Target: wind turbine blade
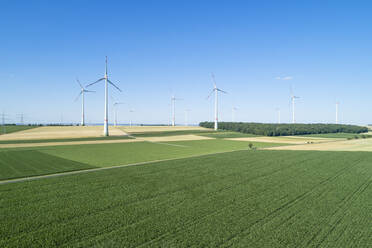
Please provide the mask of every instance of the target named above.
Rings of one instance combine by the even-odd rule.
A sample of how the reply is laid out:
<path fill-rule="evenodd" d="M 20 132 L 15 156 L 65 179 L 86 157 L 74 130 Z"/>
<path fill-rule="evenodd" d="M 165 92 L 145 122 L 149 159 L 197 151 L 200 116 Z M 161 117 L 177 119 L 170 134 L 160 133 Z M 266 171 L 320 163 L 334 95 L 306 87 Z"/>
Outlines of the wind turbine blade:
<path fill-rule="evenodd" d="M 215 89 L 213 89 L 207 97 L 206 99 L 209 99 L 212 94 L 214 93 Z"/>
<path fill-rule="evenodd" d="M 79 99 L 81 94 L 82 94 L 82 90 L 75 99 L 74 102 L 75 102 Z"/>
<path fill-rule="evenodd" d="M 102 78 L 92 83 L 87 85 L 86 87 L 89 87 L 105 79 L 106 78 Z"/>
<path fill-rule="evenodd" d="M 109 83 L 113 86 L 118 90 L 121 92 L 122 92 L 122 90 L 114 84 L 114 83 L 107 79 Z"/>
<path fill-rule="evenodd" d="M 84 92 L 95 93 L 96 91 L 85 90 L 84 88 Z"/>
<path fill-rule="evenodd" d="M 80 82 L 78 78 L 76 78 L 76 80 L 82 89 L 84 88 Z"/>
<path fill-rule="evenodd" d="M 228 94 L 227 92 L 222 90 L 218 88 L 217 87 L 217 91 L 219 91 L 223 93 Z"/>
<path fill-rule="evenodd" d="M 212 80 L 214 85 L 214 88 L 216 88 L 216 84 L 215 77 L 213 73 L 211 73 Z"/>

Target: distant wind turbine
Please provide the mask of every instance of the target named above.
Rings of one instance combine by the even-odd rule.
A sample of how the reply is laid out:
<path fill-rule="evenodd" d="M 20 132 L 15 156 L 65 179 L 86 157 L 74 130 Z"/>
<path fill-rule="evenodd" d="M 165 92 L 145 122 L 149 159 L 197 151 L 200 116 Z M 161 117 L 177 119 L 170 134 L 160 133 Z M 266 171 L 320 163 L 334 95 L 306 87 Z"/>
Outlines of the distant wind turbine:
<path fill-rule="evenodd" d="M 122 102 L 114 102 L 113 105 L 115 117 L 114 115 L 114 125 L 116 128 L 117 124 L 117 119 L 118 105 L 121 105 L 125 103 Z"/>
<path fill-rule="evenodd" d="M 339 122 L 338 114 L 339 112 L 339 102 L 336 102 L 336 119 L 335 120 L 337 125 Z"/>
<path fill-rule="evenodd" d="M 108 125 L 108 83 L 109 83 L 121 92 L 121 89 L 108 79 L 107 66 L 107 55 L 106 57 L 105 70 L 105 74 L 103 78 L 101 78 L 94 82 L 86 86 L 87 87 L 89 87 L 103 80 L 105 81 L 105 95 L 104 112 L 104 130 L 103 135 L 105 136 L 109 136 Z"/>
<path fill-rule="evenodd" d="M 130 127 L 132 127 L 132 113 L 135 111 L 132 109 L 129 110 L 130 114 Z"/>
<path fill-rule="evenodd" d="M 299 99 L 300 97 L 294 95 L 291 87 L 291 95 L 292 111 L 292 123 L 294 124 L 296 122 L 295 119 L 295 99 Z"/>
<path fill-rule="evenodd" d="M 173 94 L 171 97 L 171 103 L 172 119 L 172 126 L 175 126 L 176 125 L 175 120 L 175 104 L 177 100 L 183 100 L 180 98 L 176 98 Z"/>
<path fill-rule="evenodd" d="M 85 112 L 84 93 L 87 92 L 87 93 L 92 92 L 96 92 L 94 91 L 90 91 L 85 89 L 80 82 L 79 79 L 76 79 L 76 80 L 80 87 L 80 92 L 78 96 L 76 97 L 75 101 L 77 101 L 80 97 L 81 95 L 82 101 L 82 105 L 81 112 L 82 110 L 81 117 L 81 126 L 85 126 Z"/>
<path fill-rule="evenodd" d="M 214 86 L 211 92 L 207 98 L 208 99 L 214 92 L 215 94 L 215 102 L 214 115 L 215 113 L 214 120 L 214 130 L 217 130 L 218 128 L 218 92 L 221 92 L 226 94 L 228 93 L 224 91 L 218 88 L 217 88 L 214 75 L 213 72 L 211 75 Z"/>

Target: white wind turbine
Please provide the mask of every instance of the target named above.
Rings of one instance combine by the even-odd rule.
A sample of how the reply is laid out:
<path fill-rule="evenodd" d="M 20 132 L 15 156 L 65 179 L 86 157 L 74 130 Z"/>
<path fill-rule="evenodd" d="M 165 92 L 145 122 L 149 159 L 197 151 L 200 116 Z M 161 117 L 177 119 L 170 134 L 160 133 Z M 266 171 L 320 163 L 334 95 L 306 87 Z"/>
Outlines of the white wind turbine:
<path fill-rule="evenodd" d="M 96 92 L 94 91 L 90 91 L 85 89 L 80 82 L 79 79 L 76 79 L 77 83 L 79 84 L 80 88 L 81 89 L 79 94 L 75 100 L 75 103 L 80 97 L 81 95 L 82 99 L 82 105 L 81 122 L 81 126 L 85 126 L 85 104 L 84 93 L 87 92 L 87 93 L 90 92 Z"/>
<path fill-rule="evenodd" d="M 338 114 L 339 112 L 339 102 L 336 102 L 336 119 L 335 120 L 337 125 L 339 122 Z"/>
<path fill-rule="evenodd" d="M 175 104 L 177 100 L 183 100 L 180 98 L 176 98 L 173 94 L 171 97 L 171 104 L 172 120 L 172 126 L 175 126 Z"/>
<path fill-rule="evenodd" d="M 214 118 L 214 130 L 217 130 L 218 128 L 218 92 L 221 92 L 226 94 L 228 93 L 224 91 L 218 88 L 217 88 L 214 75 L 212 72 L 211 77 L 212 75 L 212 80 L 214 85 L 213 89 L 207 98 L 208 99 L 214 92 L 215 94 L 215 99 Z"/>
<path fill-rule="evenodd" d="M 114 116 L 115 114 L 114 119 L 114 125 L 116 128 L 117 124 L 117 119 L 118 113 L 117 115 L 118 109 L 118 105 L 121 105 L 126 103 L 120 102 L 114 102 L 113 104 L 114 112 Z"/>
<path fill-rule="evenodd" d="M 295 99 L 299 99 L 300 97 L 294 95 L 292 89 L 291 90 L 291 95 L 292 111 L 292 123 L 294 124 L 296 122 L 295 119 Z"/>
<path fill-rule="evenodd" d="M 104 77 L 99 79 L 96 81 L 86 86 L 87 87 L 91 86 L 103 80 L 105 81 L 105 95 L 104 112 L 104 130 L 103 135 L 105 136 L 109 136 L 108 125 L 108 83 L 109 83 L 121 92 L 121 89 L 108 79 L 107 66 L 107 57 L 106 55 L 106 60 L 105 73 Z"/>
<path fill-rule="evenodd" d="M 132 109 L 129 110 L 130 114 L 130 127 L 132 127 L 132 113 L 135 111 Z"/>

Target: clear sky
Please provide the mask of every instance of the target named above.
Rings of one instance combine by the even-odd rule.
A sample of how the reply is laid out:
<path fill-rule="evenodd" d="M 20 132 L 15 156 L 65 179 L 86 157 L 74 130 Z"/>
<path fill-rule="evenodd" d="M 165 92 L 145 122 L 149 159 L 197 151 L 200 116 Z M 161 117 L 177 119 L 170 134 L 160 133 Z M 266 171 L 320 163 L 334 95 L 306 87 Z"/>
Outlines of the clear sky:
<path fill-rule="evenodd" d="M 24 1 L 2 0 L 1 4 L 0 27 L 0 110 L 5 112 L 10 120 L 16 121 L 17 114 L 24 113 L 26 122 L 59 122 L 63 116 L 63 122 L 80 122 L 80 101 L 73 102 L 79 91 L 75 78 L 87 84 L 103 76 L 105 55 L 109 57 L 109 76 L 124 92 L 120 94 L 110 87 L 110 95 L 127 104 L 119 106 L 119 122 L 129 123 L 129 109 L 133 109 L 132 120 L 137 123 L 168 123 L 170 115 L 170 98 L 172 93 L 183 100 L 178 101 L 176 107 L 176 123 L 183 124 L 185 109 L 190 109 L 188 122 L 193 123 L 212 119 L 213 99 L 205 100 L 213 86 L 210 74 L 214 72 L 218 87 L 229 93 L 220 97 L 220 121 L 230 121 L 232 117 L 232 106 L 237 107 L 236 121 L 277 122 L 275 108 L 280 108 L 282 122 L 290 122 L 290 87 L 292 83 L 295 95 L 300 96 L 296 104 L 296 118 L 298 122 L 335 122 L 335 102 L 340 101 L 340 122 L 345 123 L 367 124 L 372 122 L 372 54 L 372 1 L 219 1 L 213 0 L 181 1 Z M 86 96 L 86 114 L 88 122 L 103 122 L 104 87 L 102 83 L 91 87 L 98 92 Z"/>

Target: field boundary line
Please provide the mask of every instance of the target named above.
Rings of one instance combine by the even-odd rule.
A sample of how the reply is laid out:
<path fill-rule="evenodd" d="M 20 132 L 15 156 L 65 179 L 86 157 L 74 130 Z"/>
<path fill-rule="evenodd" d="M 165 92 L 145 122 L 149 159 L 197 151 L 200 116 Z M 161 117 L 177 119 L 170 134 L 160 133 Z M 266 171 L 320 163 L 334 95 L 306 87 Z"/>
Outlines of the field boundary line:
<path fill-rule="evenodd" d="M 249 151 L 249 149 L 244 148 L 246 149 L 240 149 L 229 151 L 218 152 L 201 154 L 175 158 L 162 159 L 158 160 L 147 161 L 134 163 L 119 165 L 106 167 L 102 167 L 87 169 L 86 169 L 64 172 L 49 174 L 44 175 L 34 176 L 19 178 L 3 180 L 0 180 L 0 185 L 3 185 L 13 183 L 31 181 L 36 180 L 56 177 L 86 173 L 99 171 L 120 168 L 129 167 L 133 166 L 144 165 L 154 163 L 170 161 L 179 160 L 187 158 L 192 158 L 201 157 L 205 156 L 218 154 L 229 153 L 239 151 Z"/>

